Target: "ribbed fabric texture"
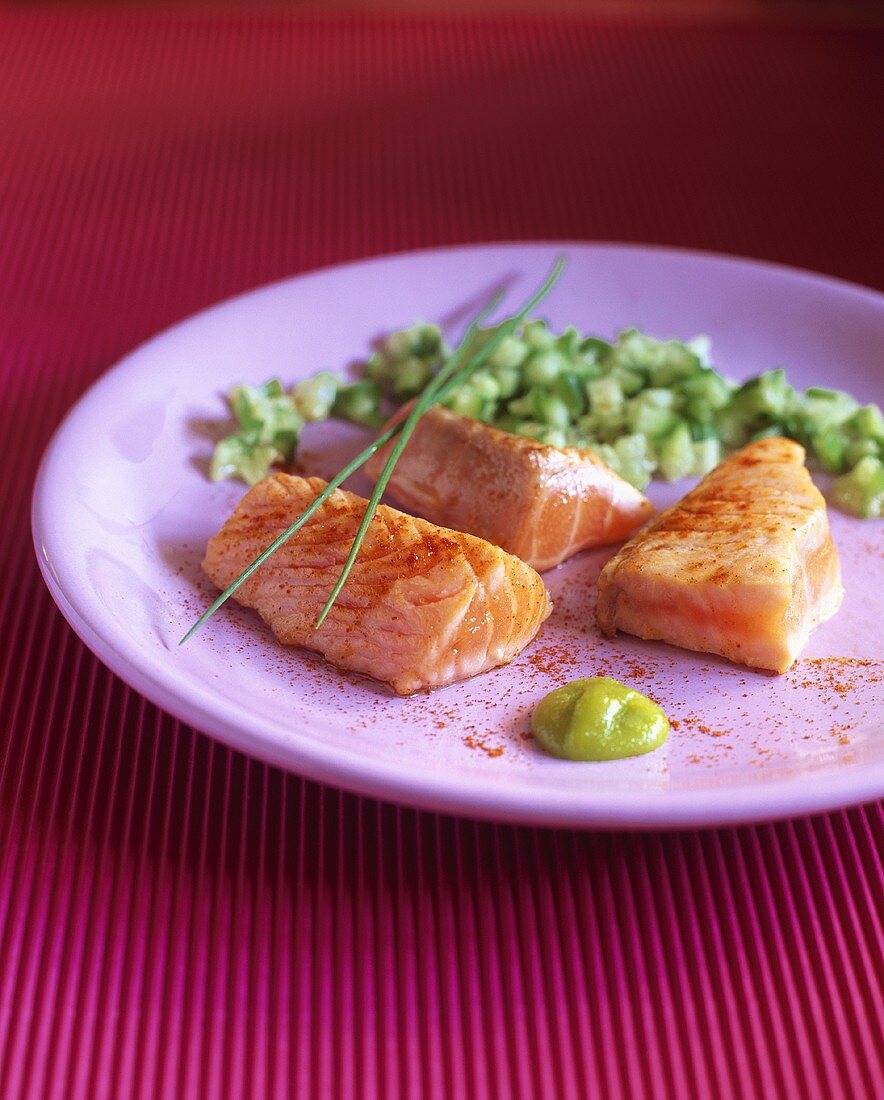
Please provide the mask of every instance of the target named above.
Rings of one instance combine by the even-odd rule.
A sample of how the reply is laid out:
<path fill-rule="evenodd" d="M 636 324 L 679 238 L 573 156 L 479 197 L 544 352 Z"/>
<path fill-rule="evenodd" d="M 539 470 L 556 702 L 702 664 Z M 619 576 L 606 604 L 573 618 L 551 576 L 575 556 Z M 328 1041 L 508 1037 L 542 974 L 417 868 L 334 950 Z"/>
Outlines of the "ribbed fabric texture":
<path fill-rule="evenodd" d="M 882 32 L 858 29 L 537 19 L 297 18 L 277 13 L 175 14 L 69 11 L 0 14 L 0 576 L 0 1093 L 4 1098 L 241 1097 L 673 1097 L 882 1097 L 883 814 L 880 805 L 772 826 L 668 835 L 581 834 L 478 824 L 401 809 L 319 787 L 239 755 L 165 716 L 108 673 L 66 627 L 40 581 L 28 535 L 28 506 L 35 465 L 53 427 L 85 387 L 134 344 L 195 309 L 269 279 L 376 252 L 473 240 L 548 238 L 641 240 L 725 250 L 801 265 L 882 287 L 879 80 Z"/>

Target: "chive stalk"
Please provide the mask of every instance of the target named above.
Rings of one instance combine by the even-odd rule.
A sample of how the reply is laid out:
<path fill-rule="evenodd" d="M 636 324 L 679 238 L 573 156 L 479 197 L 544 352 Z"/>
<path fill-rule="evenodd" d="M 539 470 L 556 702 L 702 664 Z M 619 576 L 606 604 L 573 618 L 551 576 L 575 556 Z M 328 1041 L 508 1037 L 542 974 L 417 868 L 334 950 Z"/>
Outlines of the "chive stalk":
<path fill-rule="evenodd" d="M 430 407 L 442 400 L 486 362 L 491 355 L 524 321 L 527 316 L 548 295 L 559 278 L 565 266 L 565 257 L 559 257 L 543 283 L 519 311 L 494 329 L 491 335 L 462 367 L 461 362 L 471 347 L 481 324 L 499 303 L 499 294 L 483 309 L 470 325 L 457 350 L 438 372 L 418 399 L 408 417 L 389 428 L 335 475 L 324 489 L 295 521 L 271 542 L 213 602 L 181 638 L 179 645 L 183 644 L 199 630 L 262 564 L 294 535 L 315 513 L 337 488 L 383 446 L 398 435 L 396 442 L 377 482 L 341 573 L 315 625 L 315 630 L 321 626 L 345 583 L 394 468 L 419 420 Z"/>

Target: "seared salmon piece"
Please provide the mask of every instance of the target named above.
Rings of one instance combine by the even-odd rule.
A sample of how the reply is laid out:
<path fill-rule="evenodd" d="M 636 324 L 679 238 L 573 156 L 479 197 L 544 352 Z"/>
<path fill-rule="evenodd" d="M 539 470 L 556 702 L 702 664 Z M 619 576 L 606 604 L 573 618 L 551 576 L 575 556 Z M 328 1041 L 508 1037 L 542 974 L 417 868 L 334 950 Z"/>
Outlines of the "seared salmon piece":
<path fill-rule="evenodd" d="M 716 653 L 737 663 L 782 673 L 792 665 L 814 628 L 835 614 L 843 596 L 838 555 L 830 534 L 825 503 L 804 466 L 804 450 L 798 443 L 782 438 L 767 438 L 743 447 L 711 472 L 698 486 L 626 544 L 602 570 L 598 583 L 597 619 L 602 632 L 612 637 L 618 629 L 645 639 L 656 639 L 696 651 Z"/>
<path fill-rule="evenodd" d="M 583 549 L 623 541 L 647 520 L 654 511 L 650 502 L 591 452 L 572 448 L 560 449 L 502 431 L 435 405 L 422 417 L 395 468 L 387 490 L 398 503 L 432 521 L 478 536 L 521 558 L 539 571 L 551 568 Z M 365 467 L 368 476 L 377 481 L 392 442 L 372 457 Z M 401 409 L 391 424 L 408 413 Z"/>
<path fill-rule="evenodd" d="M 524 562 L 477 537 L 451 531 L 385 506 L 378 508 L 344 588 L 318 631 L 313 627 L 346 559 L 368 501 L 337 488 L 306 525 L 265 562 L 236 592 L 238 602 L 259 612 L 281 643 L 316 650 L 332 664 L 382 680 L 402 695 L 446 685 L 509 662 L 532 639 L 552 609 L 542 578 Z M 277 473 L 254 485 L 207 547 L 202 570 L 222 590 L 327 487 L 325 481 Z"/>

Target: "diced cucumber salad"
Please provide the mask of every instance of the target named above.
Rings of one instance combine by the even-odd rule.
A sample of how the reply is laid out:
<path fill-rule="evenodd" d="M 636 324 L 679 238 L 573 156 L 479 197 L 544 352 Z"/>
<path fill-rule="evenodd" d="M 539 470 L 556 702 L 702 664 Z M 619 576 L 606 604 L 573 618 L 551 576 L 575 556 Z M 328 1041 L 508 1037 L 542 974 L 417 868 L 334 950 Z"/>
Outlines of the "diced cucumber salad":
<path fill-rule="evenodd" d="M 878 405 L 861 406 L 845 392 L 815 387 L 799 392 L 790 386 L 782 369 L 768 371 L 739 385 L 717 372 L 711 362 L 709 339 L 701 336 L 686 343 L 658 340 L 630 328 L 620 333 L 613 344 L 570 327 L 557 334 L 542 320 L 531 320 L 499 344 L 482 366 L 442 402 L 457 413 L 554 446 L 590 449 L 636 488 L 644 489 L 653 475 L 670 481 L 707 474 L 729 450 L 764 436 L 783 435 L 801 442 L 824 470 L 836 476 L 830 495 L 834 504 L 859 517 L 880 517 L 884 511 L 884 418 Z M 351 383 L 324 371 L 287 390 L 275 379 L 260 387 L 236 386 L 228 400 L 238 428 L 216 446 L 210 474 L 215 480 L 234 476 L 254 485 L 277 463 L 292 463 L 303 425 L 333 416 L 378 429 L 395 406 L 417 396 L 452 353 L 436 325 L 419 323 L 390 335 L 363 366 L 361 379 Z M 488 328 L 478 333 L 476 350 L 495 331 Z"/>

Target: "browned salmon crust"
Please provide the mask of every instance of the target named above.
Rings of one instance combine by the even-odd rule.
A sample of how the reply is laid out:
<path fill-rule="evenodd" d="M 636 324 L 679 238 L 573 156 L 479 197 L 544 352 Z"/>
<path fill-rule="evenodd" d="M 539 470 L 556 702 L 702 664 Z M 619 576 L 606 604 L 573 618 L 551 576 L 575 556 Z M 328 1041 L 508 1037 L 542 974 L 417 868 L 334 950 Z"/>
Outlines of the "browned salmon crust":
<path fill-rule="evenodd" d="M 510 434 L 435 405 L 422 417 L 395 468 L 387 489 L 398 503 L 432 521 L 485 538 L 540 570 L 550 569 L 582 549 L 623 541 L 647 520 L 654 511 L 649 501 L 590 451 L 557 448 Z M 392 443 L 374 456 L 366 466 L 367 475 L 377 480 Z M 391 423 L 407 414 L 403 409 Z"/>
<path fill-rule="evenodd" d="M 367 675 L 391 685 L 400 695 L 438 687 L 509 662 L 533 637 L 552 609 L 542 578 L 524 562 L 479 538 L 445 529 L 382 505 L 377 512 L 344 588 L 319 631 L 313 626 L 342 568 L 367 504 L 362 497 L 336 489 L 314 517 L 266 562 L 236 593 L 237 601 L 258 611 L 282 644 L 302 646 L 322 653 L 332 664 Z M 279 473 L 264 479 L 249 491 L 207 547 L 202 569 L 223 590 L 327 487 L 324 481 Z"/>
<path fill-rule="evenodd" d="M 631 540 L 605 566 L 599 578 L 597 617 L 602 632 L 612 637 L 618 629 L 645 639 L 661 640 L 693 650 L 718 654 L 738 663 L 779 672 L 787 670 L 804 647 L 812 630 L 835 613 L 842 599 L 839 558 L 830 533 L 825 502 L 806 471 L 802 446 L 784 438 L 769 438 L 747 445 L 715 469 L 690 493 Z"/>

